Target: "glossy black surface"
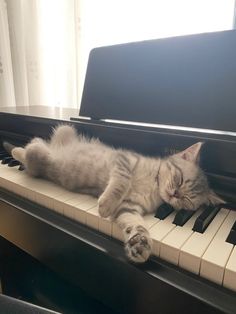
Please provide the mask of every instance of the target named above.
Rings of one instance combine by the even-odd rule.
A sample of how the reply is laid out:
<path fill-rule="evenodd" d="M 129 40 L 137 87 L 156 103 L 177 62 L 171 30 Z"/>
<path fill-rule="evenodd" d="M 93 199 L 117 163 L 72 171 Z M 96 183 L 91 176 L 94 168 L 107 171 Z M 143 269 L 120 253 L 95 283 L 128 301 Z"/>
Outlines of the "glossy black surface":
<path fill-rule="evenodd" d="M 77 286 L 71 284 L 60 276 L 31 256 L 18 248 L 10 242 L 0 236 L 0 273 L 2 290 L 4 294 L 10 296 L 6 304 L 0 294 L 0 313 L 7 314 L 39 314 L 43 313 L 48 314 L 57 311 L 56 313 L 71 314 L 114 314 L 116 313 L 99 302 L 87 294 Z M 23 301 L 29 302 L 24 307 Z"/>
<path fill-rule="evenodd" d="M 228 131 L 236 131 L 235 117 L 236 113 L 236 91 L 235 87 L 236 75 L 236 61 L 235 57 L 236 43 L 236 30 L 174 37 L 105 47 L 96 48 L 91 51 L 87 71 L 81 106 L 80 115 L 97 119 L 111 119 L 152 123 Z"/>
<path fill-rule="evenodd" d="M 25 167 L 21 164 L 18 169 L 20 171 L 26 170 L 25 169 Z"/>
<path fill-rule="evenodd" d="M 163 204 L 158 208 L 156 212 L 155 217 L 162 220 L 169 216 L 174 210 L 174 208 L 170 205 L 166 203 Z"/>
<path fill-rule="evenodd" d="M 190 210 L 188 210 L 182 209 L 178 211 L 173 221 L 173 224 L 176 224 L 178 226 L 182 226 L 192 217 L 195 212 Z"/>
<path fill-rule="evenodd" d="M 10 161 L 15 160 L 11 157 L 5 157 L 3 158 L 1 163 L 4 164 L 8 164 Z"/>
<path fill-rule="evenodd" d="M 226 240 L 226 242 L 231 243 L 231 244 L 236 245 L 236 222 L 235 222 Z"/>
<path fill-rule="evenodd" d="M 4 295 L 0 294 L 0 308 L 2 313 L 7 314 L 15 314 L 13 313 L 20 314 L 63 314 L 61 313 L 49 310 L 45 308 L 40 307 L 33 304 L 27 303 L 21 300 L 20 300 Z"/>
<path fill-rule="evenodd" d="M 10 160 L 10 162 L 8 164 L 9 167 L 14 167 L 20 165 L 20 162 L 14 159 Z"/>
<path fill-rule="evenodd" d="M 3 151 L 1 151 L 0 154 L 0 160 L 1 160 L 6 157 L 9 157 L 9 154 L 7 152 Z"/>
<path fill-rule="evenodd" d="M 201 214 L 196 220 L 195 222 L 192 230 L 200 233 L 204 233 L 204 232 L 212 221 L 221 208 L 221 206 L 208 206 L 208 207 L 204 209 L 204 210 Z"/>

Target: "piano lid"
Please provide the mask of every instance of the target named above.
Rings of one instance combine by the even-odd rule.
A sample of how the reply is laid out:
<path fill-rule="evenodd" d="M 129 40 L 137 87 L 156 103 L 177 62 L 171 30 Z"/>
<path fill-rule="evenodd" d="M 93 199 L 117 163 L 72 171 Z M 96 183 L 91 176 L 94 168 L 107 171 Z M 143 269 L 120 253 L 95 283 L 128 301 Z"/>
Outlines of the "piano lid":
<path fill-rule="evenodd" d="M 236 30 L 201 34 L 154 40 L 97 48 L 93 49 L 90 54 L 81 105 L 80 115 L 97 119 L 111 119 L 181 126 L 236 132 Z"/>

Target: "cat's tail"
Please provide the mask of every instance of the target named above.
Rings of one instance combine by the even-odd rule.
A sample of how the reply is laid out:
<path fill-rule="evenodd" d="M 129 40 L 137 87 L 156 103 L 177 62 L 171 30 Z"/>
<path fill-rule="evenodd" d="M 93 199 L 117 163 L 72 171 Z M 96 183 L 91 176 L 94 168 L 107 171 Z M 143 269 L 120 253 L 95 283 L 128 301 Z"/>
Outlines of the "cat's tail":
<path fill-rule="evenodd" d="M 4 141 L 3 144 L 3 146 L 7 153 L 10 153 L 8 154 L 12 155 L 12 151 L 16 146 L 6 141 Z"/>

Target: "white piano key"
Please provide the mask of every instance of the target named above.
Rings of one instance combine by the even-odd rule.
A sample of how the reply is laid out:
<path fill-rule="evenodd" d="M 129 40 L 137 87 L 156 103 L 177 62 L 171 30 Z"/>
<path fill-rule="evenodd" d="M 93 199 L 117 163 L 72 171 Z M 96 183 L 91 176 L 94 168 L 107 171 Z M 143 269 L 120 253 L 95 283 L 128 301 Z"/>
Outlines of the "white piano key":
<path fill-rule="evenodd" d="M 151 226 L 152 227 L 161 221 L 161 220 L 155 217 L 154 218 L 154 214 L 148 214 L 143 217 L 144 221 L 144 225 L 147 230 L 150 230 Z"/>
<path fill-rule="evenodd" d="M 225 209 L 221 209 L 214 218 L 204 233 L 194 232 L 180 249 L 179 262 L 179 266 L 193 273 L 199 274 L 200 269 L 201 259 L 206 250 L 229 213 L 229 210 Z"/>
<path fill-rule="evenodd" d="M 121 229 L 116 222 L 113 222 L 112 225 L 112 237 L 122 242 L 124 242 L 124 237 L 123 233 Z"/>
<path fill-rule="evenodd" d="M 96 204 L 91 196 L 72 192 L 68 191 L 52 182 L 43 179 L 35 178 L 28 176 L 26 172 L 21 172 L 16 169 L 11 168 L 4 165 L 3 171 L 2 172 L 9 182 L 8 188 L 13 186 L 18 190 L 24 191 L 21 195 L 41 205 L 54 210 L 66 216 L 76 220 L 81 221 L 85 224 L 85 214 L 82 220 L 81 210 L 75 214 L 76 205 L 78 206 L 79 204 L 84 203 L 83 210 L 87 210 Z"/>
<path fill-rule="evenodd" d="M 180 249 L 192 234 L 193 233 L 192 229 L 194 224 L 197 217 L 201 214 L 202 210 L 198 210 L 183 226 L 178 226 L 171 231 L 161 242 L 160 253 L 160 257 L 178 266 L 179 260 Z"/>
<path fill-rule="evenodd" d="M 98 212 L 98 206 L 96 206 L 90 209 L 86 212 L 86 225 L 98 231 L 99 229 L 99 222 L 100 216 Z"/>
<path fill-rule="evenodd" d="M 74 210 L 74 206 L 82 203 L 88 201 L 86 200 L 90 200 L 91 196 L 85 194 L 81 194 L 76 192 L 72 192 L 65 190 L 64 189 L 64 193 L 60 195 L 55 197 L 53 202 L 54 210 L 59 213 L 63 215 L 67 216 L 67 212 L 71 211 L 69 210 Z"/>
<path fill-rule="evenodd" d="M 150 235 L 153 241 L 153 254 L 157 256 L 161 255 L 160 254 L 160 251 L 161 241 L 166 237 L 169 232 L 173 230 L 176 226 L 173 222 L 175 216 L 177 212 L 178 211 L 173 211 L 168 217 L 163 220 L 162 220 L 150 228 L 149 233 L 150 231 Z"/>
<path fill-rule="evenodd" d="M 33 185 L 31 180 L 30 185 L 28 182 L 28 185 L 23 183 L 26 177 L 26 181 L 31 179 L 36 181 L 32 181 L 37 183 L 37 179 L 31 178 L 26 174 L 19 171 L 15 168 L 16 167 L 12 168 L 6 166 L 6 168 L 5 169 L 1 169 L 1 180 L 5 180 L 6 185 L 5 188 L 14 193 L 19 194 L 24 197 L 34 200 L 34 199 L 29 191 L 29 186 L 31 190 L 33 186 Z"/>
<path fill-rule="evenodd" d="M 66 190 L 63 187 L 63 192 L 58 195 L 54 197 L 53 198 L 53 210 L 61 214 L 63 214 L 63 208 L 64 204 L 68 201 L 77 200 L 79 204 L 80 200 L 81 200 L 81 202 L 87 199 L 87 197 L 83 197 L 85 196 L 83 194 L 81 198 L 80 195 L 81 194 L 74 192 L 73 192 Z"/>
<path fill-rule="evenodd" d="M 90 196 L 72 192 L 66 190 L 58 185 L 46 180 L 31 177 L 26 174 L 27 173 L 23 173 L 17 182 L 18 185 L 23 187 L 25 191 L 27 198 L 41 205 L 54 210 L 68 217 L 72 218 L 73 214 L 71 213 L 74 209 L 69 207 L 66 214 L 65 211 L 66 201 L 71 201 L 71 204 L 75 204 L 79 204 L 89 199 Z"/>
<path fill-rule="evenodd" d="M 200 276 L 208 279 L 218 284 L 223 284 L 223 277 L 225 268 L 230 255 L 233 249 L 233 245 L 225 241 L 236 219 L 236 212 L 230 210 L 230 212 L 218 231 L 215 236 L 211 243 L 202 257 L 200 271 Z"/>
<path fill-rule="evenodd" d="M 236 248 L 234 245 L 234 248 L 230 256 L 226 266 L 225 271 L 223 283 L 224 287 L 236 291 Z"/>
<path fill-rule="evenodd" d="M 9 191 L 19 195 L 26 198 L 25 191 L 19 184 L 16 183 L 20 180 L 21 180 L 21 174 L 17 167 L 9 167 L 6 165 L 4 165 L 0 164 L 0 186 L 5 189 Z"/>
<path fill-rule="evenodd" d="M 19 174 L 20 170 L 19 172 L 15 167 L 9 167 L 6 165 L 4 165 L 0 163 L 0 178 L 1 186 L 5 187 L 1 184 L 3 183 L 3 184 L 7 181 L 12 181 L 14 176 L 20 175 Z"/>
<path fill-rule="evenodd" d="M 86 219 L 87 211 L 97 206 L 97 199 L 91 196 L 83 194 L 79 194 L 79 199 L 76 200 L 78 201 L 74 200 L 76 199 L 70 200 L 64 204 L 64 207 L 63 212 L 66 217 L 68 213 L 69 212 L 74 212 L 70 215 L 74 218 L 73 219 L 83 224 L 86 224 Z"/>
<path fill-rule="evenodd" d="M 98 217 L 100 218 L 99 221 L 99 229 L 98 229 L 100 232 L 105 234 L 111 237 L 112 235 L 112 221 L 108 218 Z"/>
<path fill-rule="evenodd" d="M 37 203 L 50 209 L 53 209 L 53 197 L 54 197 L 61 194 L 64 190 L 55 184 L 46 180 L 30 177 L 26 173 L 22 174 L 21 179 L 17 181 L 17 184 L 23 187 L 24 187 L 26 195 L 27 198 Z"/>

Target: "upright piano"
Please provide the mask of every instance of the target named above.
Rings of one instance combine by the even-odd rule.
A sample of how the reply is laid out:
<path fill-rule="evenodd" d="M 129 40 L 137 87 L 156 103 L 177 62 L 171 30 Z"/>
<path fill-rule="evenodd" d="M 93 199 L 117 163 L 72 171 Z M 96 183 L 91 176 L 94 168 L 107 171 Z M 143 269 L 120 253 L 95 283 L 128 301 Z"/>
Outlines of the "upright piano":
<path fill-rule="evenodd" d="M 68 191 L 52 183 L 41 179 L 30 178 L 20 166 L 1 147 L 0 186 L 0 275 L 7 290 L 6 274 L 12 274 L 28 287 L 37 303 L 65 313 L 80 313 L 81 292 L 86 300 L 91 297 L 96 310 L 87 305 L 83 313 L 133 313 L 137 314 L 166 313 L 236 313 L 236 142 L 236 30 L 154 40 L 96 48 L 90 54 L 80 110 L 39 106 L 11 108 L 1 108 L 0 119 L 0 135 L 1 143 L 6 140 L 16 145 L 25 145 L 34 135 L 47 139 L 56 125 L 66 123 L 74 125 L 78 132 L 98 138 L 109 145 L 131 149 L 143 154 L 164 156 L 181 150 L 199 141 L 204 141 L 201 157 L 201 166 L 207 175 L 210 185 L 227 203 L 216 208 L 200 209 L 180 225 L 175 223 L 176 211 L 161 217 L 150 215 L 144 218 L 153 240 L 153 254 L 149 261 L 142 265 L 136 265 L 129 262 L 124 253 L 121 233 L 115 222 L 99 217 L 96 198 Z"/>

